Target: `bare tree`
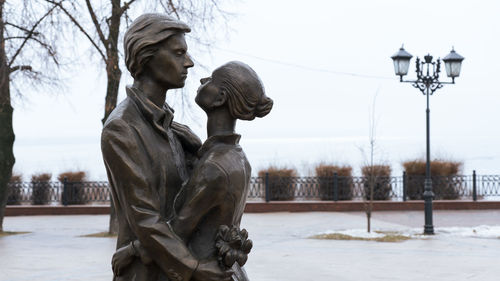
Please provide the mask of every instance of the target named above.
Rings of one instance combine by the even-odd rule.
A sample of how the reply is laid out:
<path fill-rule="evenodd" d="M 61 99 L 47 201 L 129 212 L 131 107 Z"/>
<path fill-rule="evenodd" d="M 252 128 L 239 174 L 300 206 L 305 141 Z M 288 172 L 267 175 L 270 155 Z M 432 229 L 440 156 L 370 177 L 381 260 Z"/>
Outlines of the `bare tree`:
<path fill-rule="evenodd" d="M 369 145 L 368 160 L 365 152 L 362 146 L 360 149 L 362 154 L 365 159 L 365 165 L 361 168 L 365 170 L 363 174 L 367 174 L 369 176 L 363 175 L 367 181 L 363 187 L 363 200 L 367 221 L 367 232 L 371 232 L 371 220 L 373 208 L 374 193 L 375 185 L 377 181 L 377 176 L 378 174 L 376 170 L 375 160 L 376 140 L 376 117 L 375 113 L 376 105 L 376 100 L 378 93 L 378 89 L 373 98 L 372 104 L 369 111 L 369 136 L 368 134 Z M 367 184 L 368 188 L 364 188 Z"/>
<path fill-rule="evenodd" d="M 367 232 L 371 232 L 371 218 L 373 209 L 374 189 L 375 184 L 376 180 L 376 177 L 374 169 L 374 157 L 376 140 L 375 137 L 376 128 L 375 113 L 375 108 L 377 92 L 374 97 L 372 106 L 370 114 L 369 129 L 369 150 L 370 148 L 369 157 L 369 178 L 368 176 L 369 184 L 369 189 L 368 202 L 365 201 L 365 211 L 367 219 Z M 364 195 L 363 197 L 365 199 L 367 198 Z"/>
<path fill-rule="evenodd" d="M 120 68 L 120 60 L 121 54 L 119 46 L 126 26 L 131 22 L 130 13 L 140 14 L 149 11 L 162 11 L 187 23 L 193 30 L 194 40 L 202 46 L 210 47 L 215 37 L 216 28 L 212 28 L 213 24 L 225 20 L 230 14 L 222 10 L 219 6 L 220 0 L 158 0 L 154 1 L 136 0 L 123 1 L 119 0 L 94 1 L 90 0 L 83 0 L 64 3 L 53 0 L 44 0 L 49 3 L 56 5 L 66 16 L 80 34 L 84 36 L 91 45 L 93 50 L 106 70 L 107 82 L 105 97 L 104 117 L 102 119 L 103 124 L 116 106 L 122 72 Z M 117 223 L 112 205 L 109 233 L 117 233 Z M 182 104 L 186 104 L 183 95 Z"/>
<path fill-rule="evenodd" d="M 14 1 L 0 0 L 0 232 L 3 231 L 3 219 L 9 191 L 8 186 L 15 160 L 13 149 L 15 137 L 12 120 L 13 113 L 12 94 L 22 95 L 30 85 L 42 86 L 54 83 L 54 77 L 49 76 L 55 71 L 49 69 L 60 65 L 57 54 L 55 42 L 58 32 L 52 27 L 57 26 L 56 5 L 37 0 L 27 1 Z M 65 0 L 59 0 L 58 4 Z"/>

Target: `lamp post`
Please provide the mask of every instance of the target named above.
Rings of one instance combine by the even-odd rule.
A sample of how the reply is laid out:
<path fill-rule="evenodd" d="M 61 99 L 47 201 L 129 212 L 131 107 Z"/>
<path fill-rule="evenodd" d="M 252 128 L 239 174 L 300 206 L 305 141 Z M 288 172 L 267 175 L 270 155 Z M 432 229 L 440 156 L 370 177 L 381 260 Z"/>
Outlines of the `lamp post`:
<path fill-rule="evenodd" d="M 391 57 L 394 63 L 395 74 L 400 77 L 400 82 L 407 83 L 411 83 L 413 87 L 419 89 L 426 97 L 427 102 L 426 113 L 426 174 L 424 184 L 424 190 L 423 197 L 425 201 L 425 217 L 424 234 L 434 234 L 432 207 L 432 200 L 434 195 L 432 191 L 432 185 L 430 163 L 430 120 L 429 97 L 438 89 L 442 88 L 444 84 L 455 84 L 455 78 L 459 76 L 461 68 L 461 63 L 465 59 L 453 50 L 443 59 L 448 77 L 452 78 L 452 82 L 440 82 L 439 77 L 441 62 L 439 58 L 433 62 L 433 57 L 429 54 L 424 57 L 424 62 L 417 57 L 416 60 L 416 69 L 417 79 L 410 81 L 403 80 L 403 76 L 407 75 L 410 62 L 412 55 L 406 52 L 402 46 L 398 52 Z"/>

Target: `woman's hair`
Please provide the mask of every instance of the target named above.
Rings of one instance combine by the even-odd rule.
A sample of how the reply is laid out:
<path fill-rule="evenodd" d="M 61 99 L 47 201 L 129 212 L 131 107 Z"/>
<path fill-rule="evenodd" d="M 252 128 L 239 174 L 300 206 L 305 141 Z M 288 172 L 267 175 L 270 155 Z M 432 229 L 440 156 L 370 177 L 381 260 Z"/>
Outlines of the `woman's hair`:
<path fill-rule="evenodd" d="M 221 91 L 226 92 L 228 104 L 230 114 L 235 118 L 243 120 L 252 120 L 256 117 L 264 117 L 271 111 L 273 104 L 273 100 L 266 96 L 263 84 L 254 70 L 246 64 L 238 61 L 231 61 L 218 68 L 214 71 L 213 76 L 217 74 L 217 78 L 220 82 Z"/>
<path fill-rule="evenodd" d="M 190 28 L 184 23 L 165 14 L 153 13 L 146 13 L 135 19 L 124 35 L 124 41 L 125 61 L 127 68 L 133 77 L 136 78 L 141 74 L 146 64 L 154 55 L 158 49 L 158 43 L 169 38 L 171 36 L 180 33 L 185 33 L 190 32 Z"/>

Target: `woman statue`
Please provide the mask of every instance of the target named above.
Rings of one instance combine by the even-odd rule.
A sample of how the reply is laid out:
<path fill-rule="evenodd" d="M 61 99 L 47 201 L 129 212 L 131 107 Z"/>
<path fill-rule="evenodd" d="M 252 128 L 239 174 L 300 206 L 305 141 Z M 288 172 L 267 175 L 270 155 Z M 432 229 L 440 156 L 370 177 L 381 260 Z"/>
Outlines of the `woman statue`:
<path fill-rule="evenodd" d="M 234 272 L 233 280 L 249 280 L 241 267 L 246 261 L 246 257 L 251 247 L 251 241 L 246 240 L 246 230 L 238 231 L 248 192 L 251 173 L 251 167 L 242 149 L 239 145 L 240 135 L 235 134 L 236 119 L 252 120 L 256 117 L 263 117 L 269 113 L 273 105 L 273 101 L 265 95 L 263 86 L 257 74 L 247 65 L 234 60 L 216 69 L 210 77 L 202 79 L 195 101 L 208 114 L 207 129 L 208 137 L 198 152 L 199 160 L 190 178 L 182 188 L 175 200 L 175 210 L 173 218 L 168 222 L 176 234 L 181 237 L 196 258 L 203 260 L 219 260 L 223 270 L 232 267 Z M 115 273 L 120 272 L 130 258 L 130 253 L 136 253 L 144 261 L 148 261 L 147 252 L 140 249 L 141 245 L 134 243 L 119 250 L 113 258 L 113 269 Z M 241 243 L 235 249 L 223 244 L 232 244 L 234 235 Z M 190 280 L 204 281 L 194 277 Z"/>

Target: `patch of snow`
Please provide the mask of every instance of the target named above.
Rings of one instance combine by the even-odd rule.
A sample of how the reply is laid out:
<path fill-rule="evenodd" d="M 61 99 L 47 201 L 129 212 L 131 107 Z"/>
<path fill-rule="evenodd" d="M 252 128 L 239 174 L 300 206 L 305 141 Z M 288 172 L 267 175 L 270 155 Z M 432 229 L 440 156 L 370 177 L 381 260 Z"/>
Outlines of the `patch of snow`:
<path fill-rule="evenodd" d="M 422 228 L 415 228 L 395 231 L 393 230 L 384 230 L 378 229 L 369 233 L 364 229 L 350 229 L 330 231 L 326 231 L 318 234 L 331 234 L 335 233 L 347 235 L 354 237 L 365 238 L 379 238 L 391 233 L 407 236 L 420 239 L 427 239 L 443 237 L 473 238 L 496 239 L 500 238 L 500 226 L 480 225 L 481 226 L 469 227 L 439 227 L 435 228 L 435 234 L 437 235 L 431 236 L 423 235 L 423 231 Z"/>

